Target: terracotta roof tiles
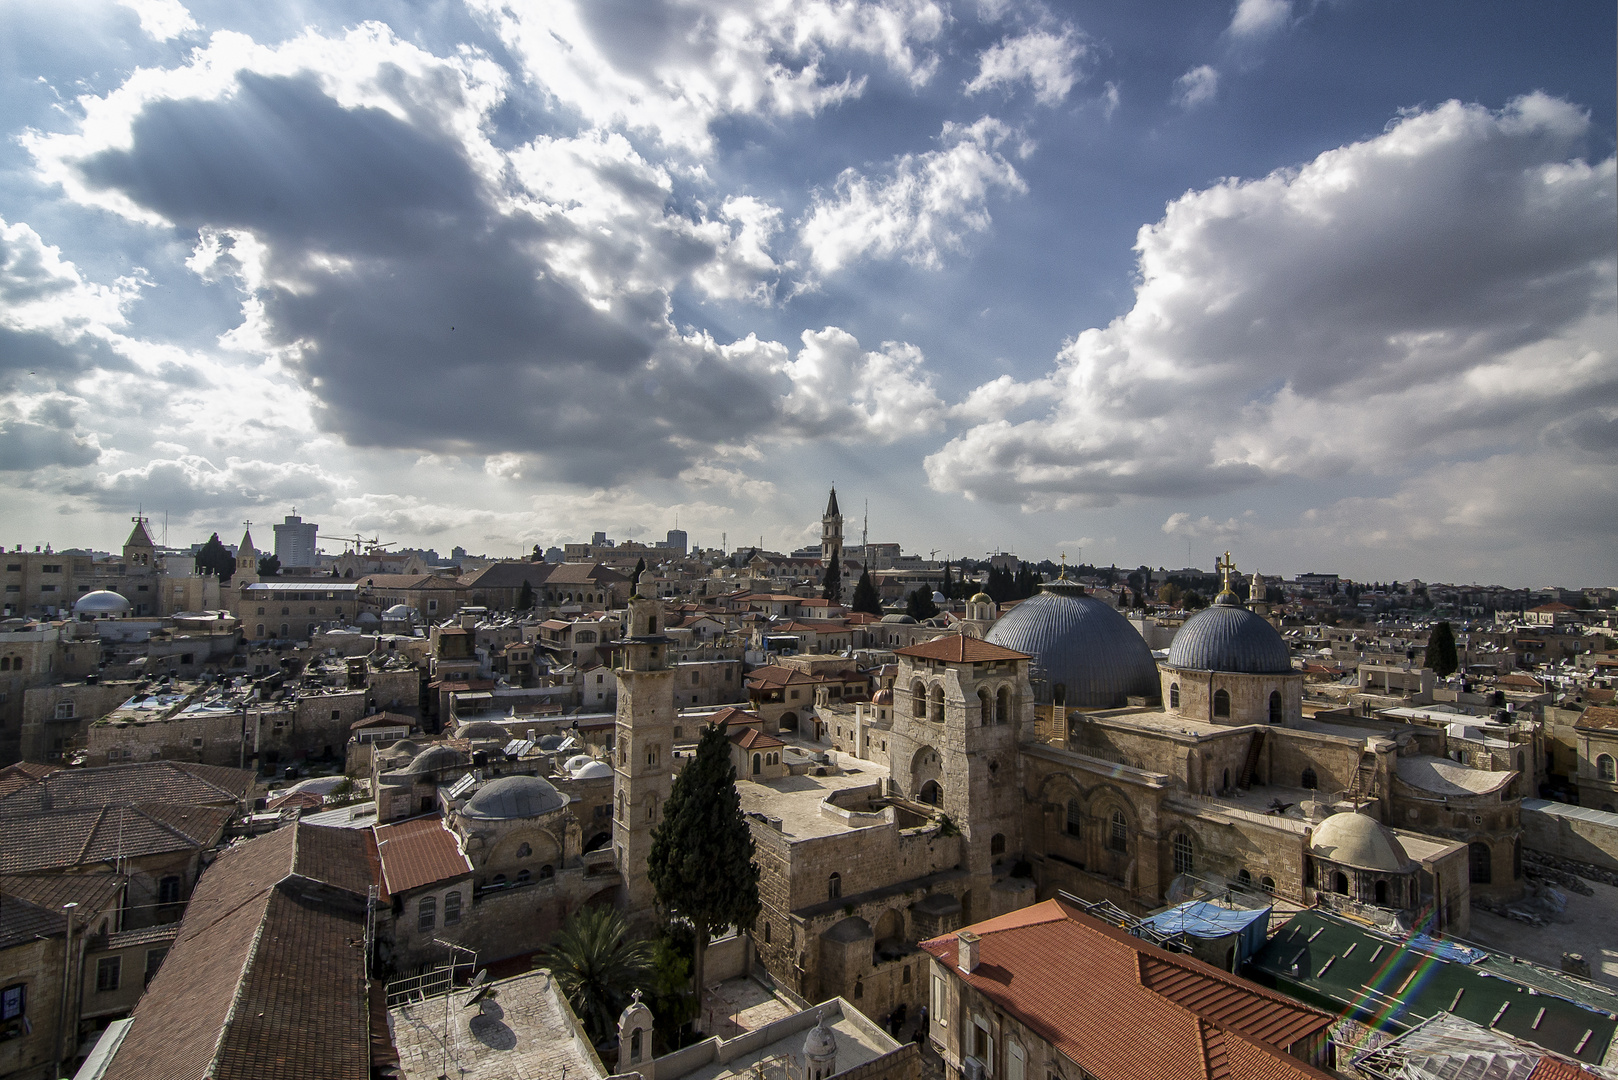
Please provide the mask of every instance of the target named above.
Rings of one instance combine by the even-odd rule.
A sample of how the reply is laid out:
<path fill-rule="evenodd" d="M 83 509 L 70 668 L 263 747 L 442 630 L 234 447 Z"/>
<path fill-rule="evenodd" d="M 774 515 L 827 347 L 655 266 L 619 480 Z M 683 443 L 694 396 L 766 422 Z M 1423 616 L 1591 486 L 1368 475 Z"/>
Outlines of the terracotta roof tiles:
<path fill-rule="evenodd" d="M 964 635 L 946 635 L 912 646 L 895 650 L 896 655 L 955 663 L 1031 659 L 1029 654 L 1002 647 L 977 638 Z"/>
<path fill-rule="evenodd" d="M 384 887 L 390 896 L 418 887 L 471 874 L 471 865 L 460 849 L 457 839 L 438 816 L 432 815 L 374 828 Z"/>
<path fill-rule="evenodd" d="M 956 969 L 957 938 L 952 935 L 923 942 L 921 947 L 952 969 L 952 973 L 1010 1013 L 1082 1068 L 1101 1076 L 1128 1076 L 1141 1080 L 1204 1080 L 1211 1075 L 1236 1080 L 1322 1080 L 1328 1075 L 1285 1053 L 1287 1047 L 1319 1035 L 1332 1024 L 1332 1016 L 1271 992 L 1187 956 L 1171 954 L 1054 900 L 969 927 L 980 935 L 978 967 L 969 975 Z"/>

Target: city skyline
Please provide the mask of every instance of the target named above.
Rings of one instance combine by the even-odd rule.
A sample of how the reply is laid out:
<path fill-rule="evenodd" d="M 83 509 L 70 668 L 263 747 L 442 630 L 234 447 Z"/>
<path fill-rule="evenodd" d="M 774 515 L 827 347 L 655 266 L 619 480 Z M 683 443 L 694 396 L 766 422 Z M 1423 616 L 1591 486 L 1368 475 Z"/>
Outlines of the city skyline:
<path fill-rule="evenodd" d="M 1176 567 L 1231 548 L 1243 570 L 1537 586 L 1611 584 L 1618 509 L 1618 276 L 1611 5 L 1544 9 L 1273 0 L 1164 7 L 931 3 L 667 4 L 636 13 L 592 4 L 267 8 L 130 0 L 122 4 L 12 5 L 0 14 L 5 135 L 0 161 L 0 485 L 10 545 L 117 548 L 137 507 L 189 542 L 297 511 L 332 532 L 510 556 L 595 532 L 652 542 L 679 521 L 694 545 L 794 549 L 816 540 L 827 486 L 837 483 L 852 544 L 867 499 L 873 538 L 959 559 L 1006 549 L 1030 558 Z"/>

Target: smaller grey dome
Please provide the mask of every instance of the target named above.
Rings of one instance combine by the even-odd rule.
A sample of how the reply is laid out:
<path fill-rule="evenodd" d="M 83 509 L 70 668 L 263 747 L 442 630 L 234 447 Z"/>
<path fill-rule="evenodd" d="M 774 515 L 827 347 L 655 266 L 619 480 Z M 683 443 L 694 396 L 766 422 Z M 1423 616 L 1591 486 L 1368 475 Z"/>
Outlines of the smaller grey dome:
<path fill-rule="evenodd" d="M 1187 619 L 1172 642 L 1166 662 L 1171 667 L 1194 670 L 1260 674 L 1283 674 L 1293 672 L 1290 651 L 1278 631 L 1264 618 L 1231 602 L 1222 602 L 1201 611 Z"/>
<path fill-rule="evenodd" d="M 803 1051 L 806 1058 L 813 1060 L 835 1058 L 837 1051 L 836 1037 L 826 1024 L 827 1017 L 823 1007 L 817 1019 L 817 1023 L 806 1036 Z"/>
<path fill-rule="evenodd" d="M 548 781 L 534 776 L 514 775 L 500 778 L 485 784 L 476 792 L 461 811 L 465 817 L 487 820 L 504 820 L 534 817 L 554 811 L 566 805 L 567 801 Z"/>
<path fill-rule="evenodd" d="M 907 614 L 894 613 L 883 616 L 880 622 L 890 624 L 900 624 L 913 625 L 917 624 L 917 620 L 913 617 Z"/>
<path fill-rule="evenodd" d="M 102 615 L 111 615 L 127 613 L 131 608 L 131 602 L 123 596 L 110 590 L 97 590 L 85 594 L 74 602 L 72 609 L 75 614 Z"/>
<path fill-rule="evenodd" d="M 465 755 L 448 746 L 439 745 L 429 747 L 416 755 L 405 770 L 410 775 L 420 775 L 459 765 L 467 764 L 468 760 Z"/>
<path fill-rule="evenodd" d="M 1312 853 L 1329 861 L 1359 869 L 1388 872 L 1404 872 L 1412 861 L 1392 831 L 1367 815 L 1353 812 L 1339 812 L 1328 817 L 1312 834 L 1310 847 Z"/>
<path fill-rule="evenodd" d="M 414 755 L 419 751 L 419 747 L 417 743 L 407 739 L 400 739 L 386 748 L 389 753 L 406 753 Z"/>
<path fill-rule="evenodd" d="M 507 730 L 499 724 L 491 721 L 474 721 L 460 727 L 457 732 L 458 736 L 471 740 L 494 739 L 505 740 L 509 737 Z"/>

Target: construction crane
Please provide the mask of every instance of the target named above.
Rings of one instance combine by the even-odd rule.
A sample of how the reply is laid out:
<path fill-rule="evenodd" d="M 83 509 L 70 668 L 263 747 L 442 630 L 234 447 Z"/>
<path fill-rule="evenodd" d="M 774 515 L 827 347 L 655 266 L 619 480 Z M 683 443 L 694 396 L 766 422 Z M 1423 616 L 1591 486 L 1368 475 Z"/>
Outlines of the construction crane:
<path fill-rule="evenodd" d="M 362 549 L 366 551 L 382 551 L 389 547 L 397 546 L 396 542 L 380 543 L 378 535 L 368 539 L 360 535 L 351 537 L 320 533 L 316 536 L 340 542 L 346 545 L 353 544 L 355 553 L 361 553 Z"/>

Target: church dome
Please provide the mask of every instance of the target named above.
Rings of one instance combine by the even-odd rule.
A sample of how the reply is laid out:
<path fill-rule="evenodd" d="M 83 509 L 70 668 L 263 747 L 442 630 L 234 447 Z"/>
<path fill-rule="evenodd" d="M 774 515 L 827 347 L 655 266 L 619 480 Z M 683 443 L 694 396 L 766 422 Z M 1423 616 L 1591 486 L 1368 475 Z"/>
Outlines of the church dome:
<path fill-rule="evenodd" d="M 1144 639 L 1114 607 L 1089 595 L 1075 582 L 1062 578 L 1041 586 L 1038 594 L 1018 604 L 996 622 L 985 637 L 988 642 L 1032 655 L 1045 684 L 1039 688 L 1040 701 L 1050 701 L 1057 685 L 1064 687 L 1066 707 L 1120 707 L 1130 695 L 1152 697 L 1158 693 L 1158 672 Z"/>
<path fill-rule="evenodd" d="M 475 793 L 462 810 L 463 817 L 487 820 L 502 820 L 535 817 L 558 809 L 566 805 L 567 800 L 547 781 L 536 776 L 514 775 L 497 779 L 485 784 Z"/>
<path fill-rule="evenodd" d="M 468 759 L 462 754 L 451 747 L 440 745 L 425 748 L 413 758 L 406 770 L 409 775 L 423 775 L 443 769 L 466 764 Z"/>
<path fill-rule="evenodd" d="M 894 613 L 885 615 L 881 619 L 881 623 L 914 625 L 917 624 L 917 620 L 908 614 Z"/>
<path fill-rule="evenodd" d="M 1218 603 L 1188 618 L 1172 642 L 1166 662 L 1171 667 L 1194 670 L 1262 674 L 1283 674 L 1292 672 L 1290 651 L 1278 631 L 1264 618 L 1237 605 L 1234 595 L 1222 593 Z"/>
<path fill-rule="evenodd" d="M 987 593 L 979 592 L 970 597 L 967 603 L 974 604 L 990 604 L 995 603 Z"/>
<path fill-rule="evenodd" d="M 1330 816 L 1313 832 L 1310 848 L 1312 854 L 1335 863 L 1358 869 L 1388 872 L 1402 872 L 1408 868 L 1411 860 L 1392 831 L 1367 815 L 1354 812 L 1340 812 Z"/>
<path fill-rule="evenodd" d="M 510 737 L 506 728 L 494 721 L 472 721 L 462 726 L 455 733 L 460 737 L 470 740 L 482 740 L 495 739 L 504 741 Z"/>
<path fill-rule="evenodd" d="M 72 609 L 75 615 L 107 616 L 127 613 L 131 608 L 131 603 L 126 597 L 109 590 L 98 590 L 87 593 L 74 602 Z"/>

